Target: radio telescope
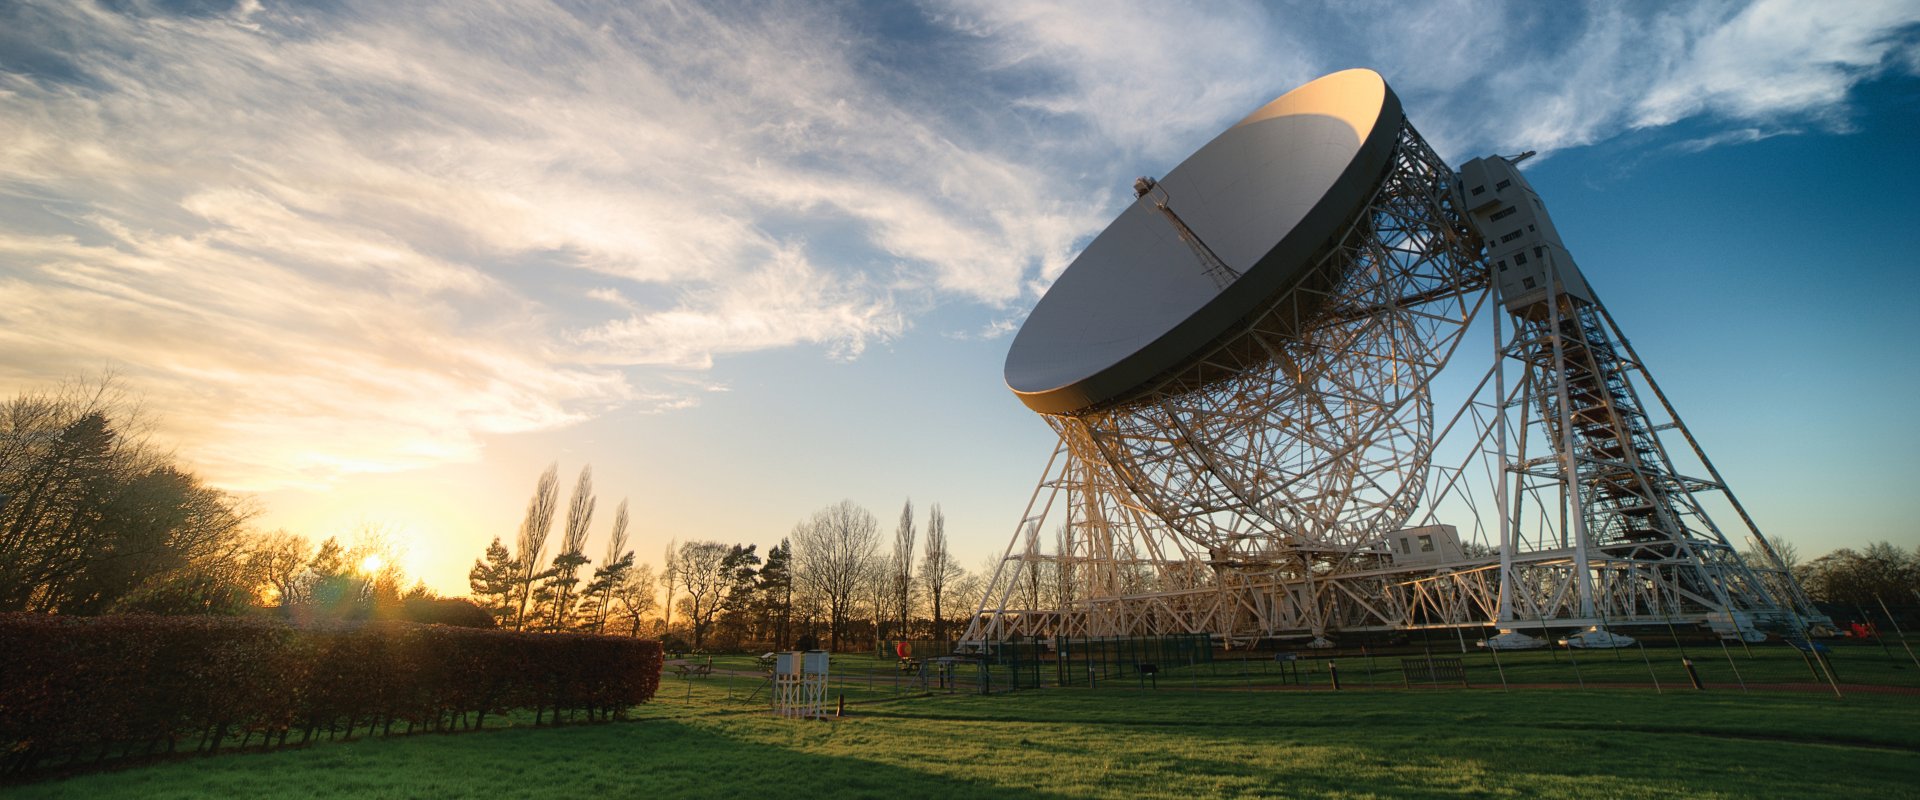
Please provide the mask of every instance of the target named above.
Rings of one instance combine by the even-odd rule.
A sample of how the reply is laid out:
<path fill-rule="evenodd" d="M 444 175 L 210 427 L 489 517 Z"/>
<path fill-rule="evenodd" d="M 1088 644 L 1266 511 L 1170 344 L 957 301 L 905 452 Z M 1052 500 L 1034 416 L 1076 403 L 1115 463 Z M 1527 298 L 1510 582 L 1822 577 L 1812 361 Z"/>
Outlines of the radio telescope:
<path fill-rule="evenodd" d="M 1423 142 L 1380 75 L 1360 68 L 1323 76 L 1257 109 L 1161 177 L 1135 181 L 1135 199 L 1058 278 L 1017 333 L 1005 364 L 1007 386 L 1058 434 L 1058 444 L 963 643 L 1036 636 L 1093 637 L 1207 632 L 1229 646 L 1264 639 L 1429 627 L 1561 627 L 1704 622 L 1743 635 L 1762 625 L 1802 625 L 1815 612 L 1606 314 L 1511 157 L 1475 158 L 1456 173 Z M 1470 396 L 1438 415 L 1434 384 L 1480 317 L 1492 318 L 1494 364 Z M 1710 515 L 1733 510 L 1764 563 L 1744 562 Z M 1437 464 L 1435 447 L 1450 435 L 1464 439 L 1469 464 Z M 1439 515 L 1462 507 L 1474 542 Z"/>

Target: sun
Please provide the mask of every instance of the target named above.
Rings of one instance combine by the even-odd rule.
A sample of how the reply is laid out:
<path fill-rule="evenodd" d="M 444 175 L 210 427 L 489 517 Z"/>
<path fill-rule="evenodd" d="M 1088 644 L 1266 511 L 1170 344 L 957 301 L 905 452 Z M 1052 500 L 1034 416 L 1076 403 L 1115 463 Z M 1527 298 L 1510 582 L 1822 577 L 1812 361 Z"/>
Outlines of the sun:
<path fill-rule="evenodd" d="M 378 554 L 368 554 L 359 564 L 361 574 L 372 575 L 376 574 L 381 570 L 384 565 L 384 559 Z"/>

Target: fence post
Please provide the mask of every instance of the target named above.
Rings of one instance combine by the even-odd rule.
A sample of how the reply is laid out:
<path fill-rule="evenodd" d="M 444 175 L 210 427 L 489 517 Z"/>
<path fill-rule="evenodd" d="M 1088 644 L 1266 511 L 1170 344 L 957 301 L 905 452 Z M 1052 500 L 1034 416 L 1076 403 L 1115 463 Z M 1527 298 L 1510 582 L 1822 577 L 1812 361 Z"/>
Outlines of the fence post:
<path fill-rule="evenodd" d="M 1682 662 L 1691 683 L 1695 690 L 1705 690 L 1701 682 L 1693 662 L 1688 658 L 1683 657 Z"/>

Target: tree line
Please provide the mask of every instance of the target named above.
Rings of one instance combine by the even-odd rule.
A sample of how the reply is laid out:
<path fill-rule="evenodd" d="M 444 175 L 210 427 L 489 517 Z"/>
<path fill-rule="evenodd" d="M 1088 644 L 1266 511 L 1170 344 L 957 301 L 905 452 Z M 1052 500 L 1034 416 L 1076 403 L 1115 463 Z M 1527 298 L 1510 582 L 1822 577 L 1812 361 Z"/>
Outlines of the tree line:
<path fill-rule="evenodd" d="M 1790 542 L 1774 542 L 1774 549 L 1811 599 L 1843 617 L 1873 618 L 1879 615 L 1882 602 L 1889 607 L 1920 606 L 1920 546 L 1905 551 L 1885 540 L 1858 550 L 1843 547 L 1804 562 Z"/>
<path fill-rule="evenodd" d="M 0 403 L 0 611 L 93 615 L 124 612 L 234 615 L 271 608 L 290 616 L 366 617 L 383 608 L 397 616 L 408 603 L 443 622 L 473 621 L 437 600 L 422 582 L 406 588 L 390 531 L 365 523 L 345 541 L 333 536 L 318 544 L 282 529 L 263 533 L 250 525 L 257 511 L 247 500 L 208 486 L 167 451 L 151 443 L 140 407 L 109 378 L 71 383 L 55 390 L 22 393 Z"/>
<path fill-rule="evenodd" d="M 541 473 L 511 549 L 496 535 L 468 574 L 472 599 L 493 616 L 500 626 L 525 631 L 578 631 L 642 636 L 645 620 L 655 607 L 655 577 L 650 565 L 635 562 L 635 552 L 628 548 L 630 518 L 627 500 L 621 500 L 614 513 L 609 537 L 598 567 L 586 553 L 586 544 L 597 506 L 590 464 L 580 471 L 567 505 L 559 546 L 550 561 L 545 557 L 559 510 L 560 481 L 557 462 Z"/>
<path fill-rule="evenodd" d="M 629 541 L 630 513 L 625 499 L 615 506 L 604 547 L 590 555 L 586 544 L 598 510 L 590 467 L 581 469 L 563 512 L 557 463 L 542 473 L 513 541 L 495 538 L 469 572 L 471 599 L 439 599 L 421 582 L 408 585 L 394 552 L 394 533 L 374 524 L 317 543 L 285 530 L 257 531 L 250 501 L 208 486 L 168 451 L 151 443 L 146 419 L 111 378 L 0 400 L 0 611 L 93 615 L 126 612 L 233 615 L 270 610 L 291 618 L 397 618 L 500 626 L 525 631 L 585 631 L 660 638 L 698 648 L 791 648 L 806 639 L 845 650 L 892 638 L 952 639 L 978 606 L 995 564 L 971 573 L 954 557 L 938 504 L 921 514 L 905 502 L 889 537 L 871 511 L 845 500 L 801 519 L 774 547 L 701 540 L 670 543 L 659 568 L 638 561 Z M 1813 600 L 1849 611 L 1920 604 L 1920 551 L 1883 542 L 1802 561 L 1788 542 L 1774 547 Z M 1032 568 L 1012 590 L 1015 604 L 1049 608 L 1071 603 L 1077 583 L 1071 563 L 1039 558 L 1039 530 L 1023 531 Z M 1056 532 L 1058 550 L 1072 549 L 1064 531 Z M 1123 584 L 1151 577 L 1122 572 Z"/>
<path fill-rule="evenodd" d="M 848 500 L 822 509 L 797 523 L 787 537 L 763 552 L 758 544 L 697 540 L 668 542 L 659 568 L 637 561 L 629 543 L 628 503 L 621 501 L 597 567 L 585 551 L 595 507 L 591 466 L 583 468 L 572 489 L 559 546 L 550 558 L 546 553 L 559 512 L 560 483 L 557 462 L 540 474 L 512 546 L 496 536 L 468 573 L 472 598 L 504 627 L 530 631 L 582 631 L 663 638 L 680 649 L 778 649 L 822 643 L 833 648 L 866 647 L 883 638 L 948 638 L 959 633 L 984 592 L 984 581 L 961 566 L 950 547 L 944 515 L 937 504 L 929 509 L 923 525 L 908 500 L 890 539 L 883 540 L 874 514 Z"/>

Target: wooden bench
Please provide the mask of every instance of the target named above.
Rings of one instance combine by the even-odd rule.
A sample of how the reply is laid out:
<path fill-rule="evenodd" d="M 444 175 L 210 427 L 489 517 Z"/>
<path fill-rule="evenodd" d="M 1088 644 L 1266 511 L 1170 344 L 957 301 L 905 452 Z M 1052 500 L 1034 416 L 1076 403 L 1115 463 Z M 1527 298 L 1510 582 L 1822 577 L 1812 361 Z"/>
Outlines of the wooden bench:
<path fill-rule="evenodd" d="M 1463 662 L 1458 658 L 1431 658 L 1401 659 L 1401 663 L 1405 685 L 1410 688 L 1415 682 L 1437 685 L 1443 682 L 1457 682 L 1464 687 L 1469 686 Z"/>

